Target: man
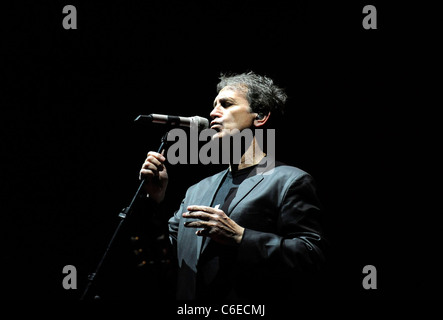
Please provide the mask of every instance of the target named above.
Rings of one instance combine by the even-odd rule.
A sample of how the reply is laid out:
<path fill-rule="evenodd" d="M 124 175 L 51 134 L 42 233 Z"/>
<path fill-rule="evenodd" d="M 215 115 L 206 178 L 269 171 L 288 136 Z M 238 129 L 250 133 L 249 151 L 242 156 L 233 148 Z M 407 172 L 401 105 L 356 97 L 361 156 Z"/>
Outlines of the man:
<path fill-rule="evenodd" d="M 322 231 L 320 224 L 320 206 L 311 176 L 300 169 L 276 162 L 267 155 L 262 144 L 254 137 L 241 154 L 241 159 L 232 159 L 228 169 L 202 180 L 188 189 L 180 207 L 169 221 L 170 240 L 176 249 L 178 264 L 177 299 L 246 299 L 293 298 L 312 285 L 308 280 L 311 272 L 317 270 L 324 260 Z M 283 109 L 287 95 L 268 78 L 251 72 L 232 76 L 221 76 L 213 106 L 211 128 L 215 130 L 214 139 L 229 139 L 230 134 L 236 131 L 266 129 Z M 168 176 L 163 155 L 155 152 L 149 152 L 140 172 L 140 177 L 146 180 L 146 192 L 151 199 L 158 203 L 163 202 L 168 182 Z"/>

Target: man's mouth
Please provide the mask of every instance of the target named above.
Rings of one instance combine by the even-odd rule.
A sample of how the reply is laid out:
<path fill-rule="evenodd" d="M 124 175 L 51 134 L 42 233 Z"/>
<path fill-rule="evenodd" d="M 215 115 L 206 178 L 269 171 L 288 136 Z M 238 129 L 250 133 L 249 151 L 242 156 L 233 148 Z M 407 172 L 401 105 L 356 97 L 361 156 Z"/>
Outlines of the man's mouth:
<path fill-rule="evenodd" d="M 215 121 L 211 122 L 211 127 L 209 128 L 216 130 L 218 132 L 220 132 L 222 128 L 222 124 L 217 122 L 213 122 Z"/>

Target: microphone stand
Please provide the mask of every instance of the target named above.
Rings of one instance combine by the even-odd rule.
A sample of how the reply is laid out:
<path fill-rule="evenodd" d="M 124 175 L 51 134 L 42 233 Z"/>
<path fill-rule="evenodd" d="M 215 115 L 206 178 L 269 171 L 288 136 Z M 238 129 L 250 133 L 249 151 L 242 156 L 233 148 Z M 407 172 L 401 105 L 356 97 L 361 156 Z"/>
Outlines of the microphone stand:
<path fill-rule="evenodd" d="M 128 207 L 124 208 L 119 214 L 120 221 L 109 242 L 105 251 L 94 272 L 88 275 L 88 282 L 84 291 L 80 299 L 80 300 L 84 300 L 87 295 L 89 290 L 95 279 L 107 255 L 110 250 L 113 243 L 118 233 L 127 217 L 131 214 L 133 206 L 137 198 L 139 197 L 145 182 L 144 178 L 140 183 L 140 184 Z M 161 143 L 157 153 L 161 153 L 166 146 L 167 142 L 167 138 L 169 131 L 168 129 L 161 139 Z M 96 296 L 95 299 L 100 298 Z"/>

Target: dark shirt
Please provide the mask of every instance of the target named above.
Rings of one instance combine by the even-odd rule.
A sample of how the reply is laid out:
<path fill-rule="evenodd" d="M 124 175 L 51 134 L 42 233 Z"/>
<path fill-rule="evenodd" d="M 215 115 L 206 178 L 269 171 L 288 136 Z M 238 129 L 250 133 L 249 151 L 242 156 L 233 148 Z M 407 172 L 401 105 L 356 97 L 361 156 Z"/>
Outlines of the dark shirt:
<path fill-rule="evenodd" d="M 213 207 L 219 205 L 219 209 L 220 209 L 227 213 L 229 206 L 236 194 L 239 185 L 250 175 L 252 171 L 256 166 L 251 166 L 244 169 L 228 171 L 223 182 L 221 184 L 217 192 L 211 205 Z"/>
<path fill-rule="evenodd" d="M 205 254 L 199 263 L 197 281 L 197 298 L 203 300 L 212 299 L 229 298 L 230 293 L 228 289 L 232 286 L 227 284 L 225 279 L 233 278 L 228 275 L 231 271 L 234 260 L 237 253 L 237 248 L 235 247 L 221 245 L 211 240 Z M 256 166 L 251 166 L 245 169 L 228 171 L 224 179 L 220 185 L 216 193 L 212 202 L 211 207 L 217 207 L 227 213 L 230 204 L 236 195 L 239 185 L 247 178 L 255 174 L 256 170 L 254 170 Z M 203 243 L 210 240 L 204 237 Z M 215 273 L 215 269 L 220 271 Z"/>

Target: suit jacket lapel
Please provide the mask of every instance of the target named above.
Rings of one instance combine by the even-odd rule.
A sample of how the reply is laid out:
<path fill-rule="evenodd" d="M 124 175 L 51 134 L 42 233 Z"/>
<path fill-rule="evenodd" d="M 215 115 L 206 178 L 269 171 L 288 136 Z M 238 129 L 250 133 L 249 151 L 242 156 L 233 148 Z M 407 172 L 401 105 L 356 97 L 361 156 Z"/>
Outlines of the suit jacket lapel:
<path fill-rule="evenodd" d="M 263 180 L 263 176 L 262 174 L 258 174 L 256 175 L 251 177 L 244 180 L 239 186 L 236 195 L 232 201 L 229 207 L 228 212 L 224 212 L 229 216 L 230 216 L 235 207 L 255 188 L 255 186 Z M 203 244 L 200 252 L 201 254 L 207 247 L 210 241 L 211 241 L 210 238 L 206 238 L 204 242 L 200 240 L 199 244 Z M 214 197 L 215 196 L 215 192 L 213 196 Z M 211 198 L 211 202 L 212 200 L 213 198 Z M 199 237 L 200 239 L 203 237 Z"/>
<path fill-rule="evenodd" d="M 271 166 L 275 166 L 275 161 L 268 157 L 264 157 L 261 161 L 256 168 L 252 171 L 250 175 L 253 174 L 253 176 L 245 179 L 239 186 L 236 195 L 232 201 L 226 214 L 230 216 L 232 212 L 239 203 L 264 179 L 263 174 L 268 171 Z"/>
<path fill-rule="evenodd" d="M 257 167 L 251 173 L 256 174 L 251 177 L 245 179 L 240 185 L 237 191 L 236 195 L 229 206 L 229 208 L 226 213 L 229 217 L 235 208 L 256 186 L 264 179 L 263 174 L 267 173 L 269 169 L 275 167 L 275 159 L 270 157 L 264 157 L 261 161 Z M 210 203 L 206 205 L 211 205 L 212 202 L 219 187 L 221 182 L 227 173 L 229 169 L 224 172 L 225 173 L 220 175 L 216 181 L 217 188 L 209 190 L 206 193 L 204 199 L 207 199 Z M 203 241 L 203 237 L 198 237 L 197 248 L 198 252 L 196 257 L 199 258 L 201 253 L 205 250 L 208 245 L 210 238 L 205 238 L 205 241 Z"/>
<path fill-rule="evenodd" d="M 230 216 L 232 212 L 239 203 L 255 188 L 257 184 L 261 182 L 263 178 L 262 174 L 259 174 L 252 177 L 245 179 L 239 186 L 236 194 L 229 206 L 228 212 L 225 213 L 229 216 Z"/>

